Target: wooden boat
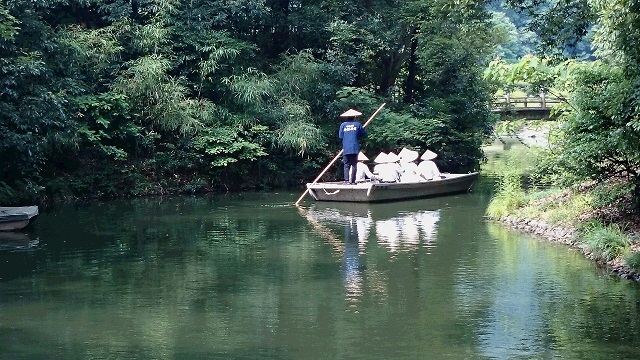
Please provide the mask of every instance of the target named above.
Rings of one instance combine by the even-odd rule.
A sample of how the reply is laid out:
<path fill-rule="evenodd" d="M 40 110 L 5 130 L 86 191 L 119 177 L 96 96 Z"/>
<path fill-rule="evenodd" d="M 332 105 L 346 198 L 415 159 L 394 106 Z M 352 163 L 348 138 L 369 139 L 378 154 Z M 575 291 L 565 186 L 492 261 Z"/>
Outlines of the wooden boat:
<path fill-rule="evenodd" d="M 27 226 L 33 217 L 38 216 L 38 206 L 27 206 L 23 207 L 0 207 L 0 231 L 5 231 L 18 230 L 23 228 Z"/>
<path fill-rule="evenodd" d="M 469 191 L 478 176 L 478 172 L 464 174 L 453 174 L 443 173 L 442 178 L 422 182 L 400 183 L 389 183 L 367 182 L 350 185 L 338 182 L 307 183 L 307 188 L 312 197 L 318 201 L 363 202 L 384 202 L 401 200 L 436 196 Z"/>

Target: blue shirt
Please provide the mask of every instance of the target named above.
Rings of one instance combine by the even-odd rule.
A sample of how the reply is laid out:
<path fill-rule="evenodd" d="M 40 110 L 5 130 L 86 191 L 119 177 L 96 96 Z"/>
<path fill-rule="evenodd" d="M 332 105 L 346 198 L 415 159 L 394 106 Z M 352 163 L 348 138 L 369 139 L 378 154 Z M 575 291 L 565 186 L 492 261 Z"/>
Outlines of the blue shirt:
<path fill-rule="evenodd" d="M 339 130 L 339 137 L 342 141 L 343 153 L 346 154 L 358 154 L 360 150 L 359 143 L 359 139 L 366 136 L 366 132 L 363 126 L 359 122 L 355 121 L 346 121 L 341 124 Z"/>

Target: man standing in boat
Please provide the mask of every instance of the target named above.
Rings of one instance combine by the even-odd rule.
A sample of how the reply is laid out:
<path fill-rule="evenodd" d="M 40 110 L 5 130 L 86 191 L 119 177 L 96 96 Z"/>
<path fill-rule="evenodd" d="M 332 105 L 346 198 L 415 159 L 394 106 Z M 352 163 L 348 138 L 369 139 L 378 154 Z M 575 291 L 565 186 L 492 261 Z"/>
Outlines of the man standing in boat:
<path fill-rule="evenodd" d="M 356 121 L 356 117 L 360 116 L 363 114 L 353 109 L 350 109 L 339 116 L 346 119 L 340 126 L 339 131 L 339 137 L 342 141 L 344 169 L 344 183 L 355 184 L 356 176 L 357 156 L 360 151 L 359 140 L 366 136 L 366 131 L 360 122 Z"/>

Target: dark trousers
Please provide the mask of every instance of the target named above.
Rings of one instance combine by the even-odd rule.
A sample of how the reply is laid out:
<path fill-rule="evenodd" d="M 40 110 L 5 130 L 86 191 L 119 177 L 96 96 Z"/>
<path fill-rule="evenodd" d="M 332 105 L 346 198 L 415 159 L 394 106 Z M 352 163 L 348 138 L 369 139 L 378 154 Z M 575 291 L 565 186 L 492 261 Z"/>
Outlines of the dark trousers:
<path fill-rule="evenodd" d="M 358 154 L 343 154 L 344 170 L 344 181 L 351 182 L 355 183 L 356 172 L 357 162 L 357 158 Z"/>

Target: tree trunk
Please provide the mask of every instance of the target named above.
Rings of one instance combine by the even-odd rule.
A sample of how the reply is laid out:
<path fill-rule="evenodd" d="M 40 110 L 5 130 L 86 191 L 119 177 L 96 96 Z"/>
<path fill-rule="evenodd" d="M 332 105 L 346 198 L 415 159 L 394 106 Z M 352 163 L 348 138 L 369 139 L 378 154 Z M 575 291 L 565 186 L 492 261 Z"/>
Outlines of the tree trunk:
<path fill-rule="evenodd" d="M 382 60 L 380 65 L 381 75 L 379 85 L 379 91 L 380 95 L 387 95 L 390 89 L 395 83 L 401 68 L 403 55 L 399 53 L 394 53 Z"/>
<path fill-rule="evenodd" d="M 416 78 L 418 69 L 417 66 L 417 57 L 416 53 L 418 44 L 418 40 L 416 36 L 417 32 L 417 28 L 414 28 L 411 34 L 411 45 L 409 59 L 408 69 L 408 73 L 405 85 L 405 96 L 403 101 L 405 104 L 409 104 L 413 102 L 413 97 L 416 86 Z"/>
<path fill-rule="evenodd" d="M 634 183 L 633 186 L 633 210 L 636 214 L 640 212 L 640 174 L 636 174 L 633 178 Z"/>
<path fill-rule="evenodd" d="M 273 12 L 272 21 L 275 21 L 272 25 L 272 37 L 270 43 L 266 45 L 271 47 L 271 51 L 269 51 L 269 57 L 274 57 L 281 54 L 291 47 L 289 22 L 290 8 L 290 0 L 275 0 L 271 7 Z"/>
<path fill-rule="evenodd" d="M 131 18 L 134 22 L 138 22 L 139 18 L 139 13 L 138 4 L 137 0 L 130 0 L 131 8 Z"/>

